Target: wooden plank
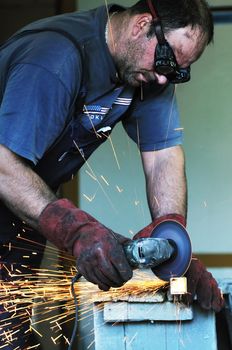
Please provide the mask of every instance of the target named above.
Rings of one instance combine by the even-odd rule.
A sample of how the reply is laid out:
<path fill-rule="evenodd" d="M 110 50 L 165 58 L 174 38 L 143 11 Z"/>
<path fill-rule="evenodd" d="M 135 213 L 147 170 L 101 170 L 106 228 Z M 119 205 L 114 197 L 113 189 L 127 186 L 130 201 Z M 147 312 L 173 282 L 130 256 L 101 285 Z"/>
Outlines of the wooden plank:
<path fill-rule="evenodd" d="M 181 305 L 177 305 L 171 302 L 159 303 L 138 303 L 118 302 L 114 303 L 110 302 L 104 303 L 104 322 L 124 322 L 159 321 L 180 321 L 192 320 L 193 318 L 192 308 L 185 306 Z"/>
<path fill-rule="evenodd" d="M 165 293 L 161 292 L 158 292 L 153 295 L 145 294 L 147 293 L 142 293 L 139 295 L 134 295 L 119 293 L 116 291 L 115 295 L 112 291 L 110 292 L 98 292 L 94 295 L 92 300 L 95 302 L 120 302 L 122 301 L 127 302 L 150 303 L 148 302 L 159 303 L 163 303 L 166 298 Z"/>

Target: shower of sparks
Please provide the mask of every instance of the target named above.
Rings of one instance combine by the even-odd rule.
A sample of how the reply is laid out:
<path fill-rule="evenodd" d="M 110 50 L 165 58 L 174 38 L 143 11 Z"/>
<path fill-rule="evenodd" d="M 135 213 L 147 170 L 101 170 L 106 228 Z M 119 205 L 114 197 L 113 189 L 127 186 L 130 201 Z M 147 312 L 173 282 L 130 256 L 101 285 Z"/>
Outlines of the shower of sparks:
<path fill-rule="evenodd" d="M 54 264 L 53 248 L 50 248 L 52 266 L 50 267 L 37 269 L 31 268 L 26 264 L 20 265 L 12 264 L 9 266 L 2 264 L 2 271 L 4 270 L 12 280 L 0 281 L 0 290 L 2 310 L 1 309 L 2 316 L 5 312 L 4 319 L 0 320 L 0 336 L 5 344 L 9 344 L 16 338 L 22 326 L 27 324 L 28 317 L 31 322 L 25 330 L 25 336 L 29 334 L 32 330 L 37 334 L 38 342 L 45 336 L 38 328 L 41 323 L 46 324 L 46 328 L 50 328 L 50 337 L 53 344 L 57 345 L 62 341 L 68 344 L 69 340 L 63 333 L 63 326 L 75 319 L 75 306 L 71 290 L 71 281 L 77 272 L 75 265 L 75 260 L 70 256 L 63 257 L 64 265 L 70 264 L 67 270 L 59 264 Z M 89 312 L 92 304 L 97 300 L 125 300 L 125 298 L 140 297 L 147 294 L 154 295 L 157 291 L 166 287 L 167 283 L 156 279 L 150 280 L 141 272 L 137 272 L 136 278 L 129 281 L 120 288 L 112 288 L 107 292 L 100 291 L 98 287 L 88 282 L 82 278 L 80 282 L 75 284 L 75 290 L 78 302 L 82 309 L 81 315 L 79 321 L 89 317 Z M 27 349 L 38 348 L 38 344 Z M 11 249 L 18 249 L 12 245 L 11 245 Z"/>
<path fill-rule="evenodd" d="M 101 189 L 103 193 L 107 199 L 113 210 L 117 213 L 117 210 L 112 202 L 112 201 L 104 189 L 102 185 L 98 179 L 89 163 L 85 158 L 82 151 L 79 147 L 75 140 L 73 140 L 73 142 L 75 146 L 81 155 L 85 163 L 92 175 L 96 180 L 96 181 Z"/>
<path fill-rule="evenodd" d="M 151 274 L 148 274 L 143 271 L 138 270 L 134 274 L 134 278 L 126 283 L 120 288 L 111 288 L 108 292 L 103 292 L 98 289 L 97 286 L 93 285 L 85 280 L 82 280 L 76 287 L 77 293 L 80 299 L 84 298 L 86 300 L 91 303 L 102 301 L 114 301 L 119 300 L 121 301 L 126 300 L 130 300 L 134 298 L 153 297 L 157 294 L 158 291 L 165 290 L 169 284 L 169 283 L 155 278 L 154 274 L 152 279 Z"/>

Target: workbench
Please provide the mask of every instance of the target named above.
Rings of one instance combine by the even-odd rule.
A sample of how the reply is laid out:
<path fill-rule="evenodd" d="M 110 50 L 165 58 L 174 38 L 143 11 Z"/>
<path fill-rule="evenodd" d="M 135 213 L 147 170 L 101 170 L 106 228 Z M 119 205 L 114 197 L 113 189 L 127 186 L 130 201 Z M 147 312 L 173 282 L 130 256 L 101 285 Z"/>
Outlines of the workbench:
<path fill-rule="evenodd" d="M 87 300 L 80 299 L 80 314 L 79 343 L 78 350 L 183 350 L 217 350 L 217 334 L 216 329 L 215 314 L 211 312 L 202 311 L 195 300 L 192 306 L 188 307 L 181 303 L 172 300 L 168 292 L 161 291 L 151 295 L 140 296 L 122 294 L 114 297 L 110 297 L 105 293 L 95 293 L 94 300 L 87 308 Z M 224 279 L 222 282 L 223 293 L 228 293 L 231 307 L 228 314 L 230 318 L 232 311 L 232 280 Z"/>
<path fill-rule="evenodd" d="M 196 306 L 190 308 L 177 306 L 171 302 L 141 302 L 122 302 L 118 301 L 113 303 L 105 302 L 102 308 L 101 304 L 95 303 L 93 308 L 95 341 L 95 350 L 146 350 L 160 350 L 201 349 L 216 350 L 216 338 L 215 317 L 212 312 L 204 313 Z"/>

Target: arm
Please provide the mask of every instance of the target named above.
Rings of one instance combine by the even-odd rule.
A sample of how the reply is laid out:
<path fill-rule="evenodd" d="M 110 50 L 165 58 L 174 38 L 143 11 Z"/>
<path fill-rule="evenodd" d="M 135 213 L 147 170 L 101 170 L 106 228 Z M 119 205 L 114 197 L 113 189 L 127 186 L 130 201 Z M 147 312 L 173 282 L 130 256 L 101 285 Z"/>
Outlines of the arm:
<path fill-rule="evenodd" d="M 2 145 L 0 145 L 0 198 L 11 211 L 21 219 L 40 232 L 49 240 L 59 248 L 68 251 L 77 258 L 77 266 L 80 273 L 89 281 L 99 286 L 102 290 L 107 290 L 111 287 L 119 287 L 132 277 L 132 270 L 127 261 L 122 246 L 128 239 L 111 231 L 88 214 L 76 207 L 66 199 L 60 199 L 59 201 L 49 188 L 39 176 L 18 156 Z"/>
<path fill-rule="evenodd" d="M 55 200 L 57 198 L 54 194 L 38 175 L 26 164 L 23 159 L 15 154 L 3 145 L 0 145 L 0 198 L 11 211 L 17 216 L 35 229 L 38 229 L 38 225 L 39 217 L 42 211 L 50 202 Z"/>
<path fill-rule="evenodd" d="M 153 222 L 138 233 L 134 238 L 145 237 L 149 237 L 151 232 L 154 228 L 162 219 L 171 218 L 173 213 L 186 217 L 187 205 L 187 198 L 186 180 L 184 166 L 184 155 L 181 146 L 177 146 L 154 152 L 144 152 L 142 155 L 144 170 L 146 178 L 147 194 L 148 200 Z M 207 271 L 201 261 L 193 257 L 189 268 L 186 275 L 188 282 L 188 294 L 183 297 L 186 304 L 192 303 L 195 295 L 197 295 L 197 299 L 202 308 L 208 310 L 212 309 L 217 312 L 221 310 L 224 304 L 223 298 L 216 282 L 211 273 Z"/>
<path fill-rule="evenodd" d="M 142 152 L 142 159 L 146 182 L 146 186 L 148 202 L 151 214 L 153 220 L 158 217 L 173 213 L 182 215 L 182 216 L 186 217 L 187 208 L 187 196 L 186 181 L 184 165 L 184 154 L 181 146 L 176 146 L 158 151 L 148 152 Z"/>

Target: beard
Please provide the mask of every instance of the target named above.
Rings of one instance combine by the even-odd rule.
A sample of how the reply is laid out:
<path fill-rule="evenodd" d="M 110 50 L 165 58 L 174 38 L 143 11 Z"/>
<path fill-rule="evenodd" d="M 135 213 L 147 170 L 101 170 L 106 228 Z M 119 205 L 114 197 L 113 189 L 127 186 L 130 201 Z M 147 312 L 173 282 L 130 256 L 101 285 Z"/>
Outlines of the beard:
<path fill-rule="evenodd" d="M 118 74 L 120 79 L 123 83 L 133 87 L 137 87 L 141 86 L 141 84 L 154 82 L 155 78 L 154 74 L 150 71 L 140 68 L 140 62 L 142 61 L 145 48 L 143 43 L 131 43 L 131 41 L 128 41 L 125 46 L 125 50 L 121 50 L 120 54 L 114 54 L 114 60 Z"/>

